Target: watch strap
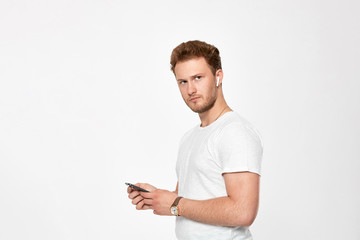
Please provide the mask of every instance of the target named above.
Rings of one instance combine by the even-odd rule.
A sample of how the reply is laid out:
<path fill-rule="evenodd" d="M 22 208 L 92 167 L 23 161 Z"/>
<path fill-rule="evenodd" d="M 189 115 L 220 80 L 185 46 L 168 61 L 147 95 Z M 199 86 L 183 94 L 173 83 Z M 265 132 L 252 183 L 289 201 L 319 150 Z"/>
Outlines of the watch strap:
<path fill-rule="evenodd" d="M 172 205 L 173 206 L 177 206 L 181 198 L 184 198 L 180 196 L 176 198 Z"/>

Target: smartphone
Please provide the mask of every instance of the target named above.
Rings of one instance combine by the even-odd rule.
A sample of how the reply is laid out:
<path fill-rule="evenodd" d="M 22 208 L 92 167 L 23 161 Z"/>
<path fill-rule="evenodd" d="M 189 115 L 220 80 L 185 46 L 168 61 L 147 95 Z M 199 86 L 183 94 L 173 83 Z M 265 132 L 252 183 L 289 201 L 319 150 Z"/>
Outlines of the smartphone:
<path fill-rule="evenodd" d="M 145 192 L 149 192 L 149 191 L 134 185 L 130 183 L 124 183 L 134 189 L 135 189 L 139 191 Z"/>

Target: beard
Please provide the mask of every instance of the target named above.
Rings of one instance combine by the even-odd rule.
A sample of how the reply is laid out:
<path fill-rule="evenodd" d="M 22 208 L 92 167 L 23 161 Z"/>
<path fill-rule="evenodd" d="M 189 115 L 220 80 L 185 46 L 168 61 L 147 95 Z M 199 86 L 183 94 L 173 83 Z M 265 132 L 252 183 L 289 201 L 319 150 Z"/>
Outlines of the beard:
<path fill-rule="evenodd" d="M 217 97 L 216 91 L 214 91 L 214 93 L 205 98 L 205 99 L 201 97 L 199 99 L 203 100 L 203 103 L 195 103 L 189 102 L 184 99 L 184 100 L 187 105 L 193 112 L 198 113 L 203 113 L 211 109 L 214 105 L 216 101 Z"/>

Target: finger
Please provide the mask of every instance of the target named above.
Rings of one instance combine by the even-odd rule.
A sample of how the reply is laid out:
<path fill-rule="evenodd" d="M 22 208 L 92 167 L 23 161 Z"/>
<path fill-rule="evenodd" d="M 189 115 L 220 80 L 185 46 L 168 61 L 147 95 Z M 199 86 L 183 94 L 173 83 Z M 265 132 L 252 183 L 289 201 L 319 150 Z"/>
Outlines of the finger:
<path fill-rule="evenodd" d="M 147 183 L 138 183 L 136 184 L 135 185 L 149 191 L 150 192 L 154 191 L 155 190 L 157 189 L 153 186 Z"/>
<path fill-rule="evenodd" d="M 133 188 L 129 186 L 127 189 L 127 192 L 130 193 L 135 190 Z"/>
<path fill-rule="evenodd" d="M 153 200 L 151 199 L 146 199 L 146 198 L 142 201 L 144 201 L 144 204 L 152 206 L 150 205 L 153 205 Z"/>
<path fill-rule="evenodd" d="M 148 184 L 144 183 L 138 183 L 134 184 L 134 185 L 141 188 L 146 189 L 147 186 L 146 185 Z"/>
<path fill-rule="evenodd" d="M 138 210 L 142 210 L 144 205 L 145 205 L 143 201 L 143 199 L 142 199 L 137 203 L 136 208 Z"/>
<path fill-rule="evenodd" d="M 149 192 L 140 192 L 140 195 L 144 197 L 144 198 L 148 198 L 149 199 L 153 198 L 153 193 Z"/>
<path fill-rule="evenodd" d="M 132 200 L 132 204 L 134 205 L 137 205 L 139 202 L 143 200 L 143 199 L 140 195 L 136 197 Z"/>
<path fill-rule="evenodd" d="M 136 186 L 144 189 L 150 191 L 147 189 L 149 189 L 148 185 L 150 184 L 144 183 L 135 183 L 137 184 L 133 184 Z"/>
<path fill-rule="evenodd" d="M 151 206 L 144 204 L 142 208 L 142 210 L 154 209 L 151 207 L 153 206 Z"/>
<path fill-rule="evenodd" d="M 129 198 L 132 199 L 140 195 L 139 191 L 134 191 L 129 194 Z"/>

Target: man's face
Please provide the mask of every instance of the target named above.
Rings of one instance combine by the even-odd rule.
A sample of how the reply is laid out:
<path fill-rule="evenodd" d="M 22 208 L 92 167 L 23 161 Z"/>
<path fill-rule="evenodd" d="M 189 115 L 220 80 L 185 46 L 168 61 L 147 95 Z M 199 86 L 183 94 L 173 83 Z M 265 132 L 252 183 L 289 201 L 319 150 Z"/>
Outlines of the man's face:
<path fill-rule="evenodd" d="M 177 63 L 174 70 L 178 85 L 182 96 L 185 102 L 192 111 L 199 113 L 203 113 L 212 108 L 217 98 L 217 90 L 216 86 L 215 77 L 212 72 L 210 67 L 204 58 L 200 57 L 201 58 L 195 58 L 181 62 Z"/>

